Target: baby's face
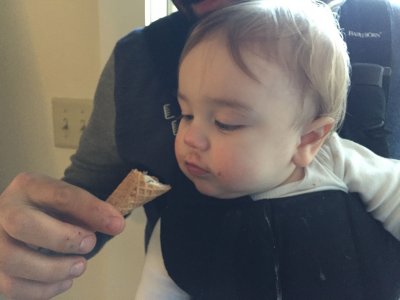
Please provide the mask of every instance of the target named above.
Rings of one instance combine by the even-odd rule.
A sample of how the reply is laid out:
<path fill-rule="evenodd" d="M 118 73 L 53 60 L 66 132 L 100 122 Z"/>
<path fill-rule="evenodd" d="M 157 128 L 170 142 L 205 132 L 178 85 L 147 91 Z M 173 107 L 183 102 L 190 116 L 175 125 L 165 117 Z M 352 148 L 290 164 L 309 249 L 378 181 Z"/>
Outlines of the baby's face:
<path fill-rule="evenodd" d="M 299 98 L 300 92 L 293 87 L 283 70 L 275 64 L 269 63 L 253 54 L 244 53 L 244 59 L 260 82 L 256 82 L 243 72 L 232 60 L 223 43 L 216 38 L 202 42 L 189 52 L 181 64 L 179 76 L 179 102 L 182 112 L 182 117 L 176 138 L 175 147 L 176 155 L 180 168 L 202 193 L 219 198 L 231 198 L 263 192 L 286 182 L 298 180 L 299 170 L 291 160 L 300 142 L 300 131 L 293 126 L 295 119 L 300 112 Z"/>

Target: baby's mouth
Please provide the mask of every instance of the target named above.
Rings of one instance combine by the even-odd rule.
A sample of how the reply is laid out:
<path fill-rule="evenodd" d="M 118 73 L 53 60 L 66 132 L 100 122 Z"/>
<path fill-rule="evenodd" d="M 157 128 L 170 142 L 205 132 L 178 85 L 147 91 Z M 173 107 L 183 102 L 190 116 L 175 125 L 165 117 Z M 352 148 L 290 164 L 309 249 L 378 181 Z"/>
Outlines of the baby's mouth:
<path fill-rule="evenodd" d="M 185 165 L 186 169 L 191 176 L 197 177 L 201 177 L 206 175 L 210 172 L 209 171 L 201 167 L 196 164 L 189 162 L 185 162 Z"/>

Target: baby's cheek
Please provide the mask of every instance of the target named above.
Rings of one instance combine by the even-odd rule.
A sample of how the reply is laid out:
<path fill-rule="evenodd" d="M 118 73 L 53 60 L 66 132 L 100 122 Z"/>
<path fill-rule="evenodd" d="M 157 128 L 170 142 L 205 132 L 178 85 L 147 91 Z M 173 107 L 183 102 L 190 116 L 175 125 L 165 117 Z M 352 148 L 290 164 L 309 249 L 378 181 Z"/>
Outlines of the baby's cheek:
<path fill-rule="evenodd" d="M 223 166 L 219 165 L 221 166 L 215 171 L 215 174 L 220 182 L 224 182 L 226 185 L 230 185 L 234 186 L 240 184 L 240 182 L 242 182 L 244 174 L 243 173 L 244 170 L 238 166 L 230 162 L 226 162 Z"/>
<path fill-rule="evenodd" d="M 221 155 L 215 156 L 213 158 L 211 166 L 212 166 L 214 175 L 217 177 L 219 182 L 227 186 L 234 186 L 242 183 L 245 176 L 249 176 L 249 165 L 246 159 L 243 159 L 238 153 L 223 151 L 219 151 Z"/>

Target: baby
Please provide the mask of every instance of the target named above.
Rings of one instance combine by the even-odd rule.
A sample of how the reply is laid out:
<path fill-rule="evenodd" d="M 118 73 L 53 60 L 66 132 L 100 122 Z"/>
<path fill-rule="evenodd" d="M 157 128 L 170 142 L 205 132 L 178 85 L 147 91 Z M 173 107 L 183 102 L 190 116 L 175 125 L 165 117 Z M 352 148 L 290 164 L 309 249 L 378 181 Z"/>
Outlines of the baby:
<path fill-rule="evenodd" d="M 229 199 L 249 196 L 255 201 L 280 198 L 327 190 L 336 190 L 359 193 L 368 209 L 396 238 L 400 239 L 400 191 L 399 187 L 400 162 L 381 158 L 358 144 L 340 138 L 335 131 L 343 121 L 349 84 L 349 59 L 346 47 L 331 11 L 325 5 L 305 0 L 289 1 L 270 1 L 243 3 L 215 12 L 201 22 L 192 33 L 182 53 L 180 66 L 178 100 L 182 113 L 175 144 L 176 157 L 180 169 L 201 193 L 214 198 Z M 165 269 L 161 253 L 159 223 L 153 232 L 148 251 L 142 280 L 136 299 L 190 299 L 189 295 L 170 279 Z"/>

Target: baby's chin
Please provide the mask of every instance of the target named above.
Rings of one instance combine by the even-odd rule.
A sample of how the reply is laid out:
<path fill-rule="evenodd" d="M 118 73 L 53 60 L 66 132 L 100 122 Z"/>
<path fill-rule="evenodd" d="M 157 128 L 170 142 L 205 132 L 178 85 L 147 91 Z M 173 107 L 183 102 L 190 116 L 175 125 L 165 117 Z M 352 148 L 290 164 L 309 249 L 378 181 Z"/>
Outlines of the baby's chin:
<path fill-rule="evenodd" d="M 248 193 L 244 192 L 240 192 L 233 190 L 224 189 L 220 187 L 212 186 L 203 183 L 202 181 L 201 183 L 194 181 L 194 184 L 197 190 L 202 194 L 206 196 L 215 198 L 223 200 L 234 199 L 248 195 Z"/>
<path fill-rule="evenodd" d="M 192 176 L 186 169 L 181 167 L 182 171 L 185 175 L 194 185 L 198 192 L 206 196 L 223 200 L 226 199 L 233 199 L 249 195 L 250 195 L 252 191 L 244 189 L 240 190 L 238 186 L 233 184 L 229 185 L 225 184 L 219 184 L 217 177 L 212 175 L 203 177 Z"/>

